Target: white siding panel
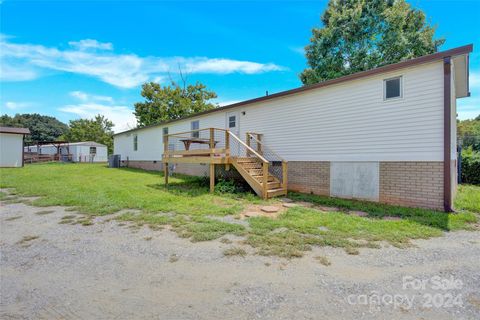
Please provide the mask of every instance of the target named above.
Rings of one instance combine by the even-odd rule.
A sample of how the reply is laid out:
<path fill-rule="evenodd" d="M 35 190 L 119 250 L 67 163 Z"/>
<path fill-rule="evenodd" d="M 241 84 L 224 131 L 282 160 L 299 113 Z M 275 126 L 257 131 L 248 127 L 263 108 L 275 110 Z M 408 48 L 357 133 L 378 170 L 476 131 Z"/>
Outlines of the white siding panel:
<path fill-rule="evenodd" d="M 432 63 L 356 80 L 253 104 L 180 121 L 168 125 L 170 133 L 189 131 L 191 121 L 200 120 L 200 128 L 217 127 L 226 128 L 226 112 L 239 111 L 240 138 L 244 140 L 246 131 L 262 133 L 266 144 L 289 161 L 443 161 L 443 65 L 441 61 Z M 162 126 L 137 131 L 139 142 L 139 151 L 133 152 L 133 132 L 115 136 L 115 153 L 131 160 L 159 160 L 163 151 L 162 140 Z M 390 101 L 383 101 L 383 79 L 396 76 L 403 76 L 403 98 Z"/>
<path fill-rule="evenodd" d="M 443 144 L 443 74 L 441 61 L 429 64 L 382 75 L 362 79 L 264 102 L 262 107 L 253 106 L 245 108 L 246 114 L 242 119 L 242 131 L 252 131 L 264 133 L 265 143 L 288 160 L 305 161 L 401 161 L 418 160 L 431 161 L 442 160 Z M 383 79 L 399 75 L 403 76 L 404 93 L 402 99 L 383 101 Z"/>
<path fill-rule="evenodd" d="M 19 134 L 0 133 L 0 167 L 22 167 L 23 147 L 23 135 Z"/>

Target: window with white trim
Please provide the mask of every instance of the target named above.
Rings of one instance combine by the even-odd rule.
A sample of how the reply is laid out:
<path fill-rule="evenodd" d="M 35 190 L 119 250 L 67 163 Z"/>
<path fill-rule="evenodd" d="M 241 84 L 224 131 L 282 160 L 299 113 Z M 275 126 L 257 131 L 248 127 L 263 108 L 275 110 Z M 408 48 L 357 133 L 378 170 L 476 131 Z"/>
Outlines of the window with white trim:
<path fill-rule="evenodd" d="M 402 98 L 403 94 L 402 93 L 403 88 L 402 87 L 402 78 L 401 76 L 393 78 L 387 79 L 384 80 L 384 100 L 396 99 L 397 98 Z"/>

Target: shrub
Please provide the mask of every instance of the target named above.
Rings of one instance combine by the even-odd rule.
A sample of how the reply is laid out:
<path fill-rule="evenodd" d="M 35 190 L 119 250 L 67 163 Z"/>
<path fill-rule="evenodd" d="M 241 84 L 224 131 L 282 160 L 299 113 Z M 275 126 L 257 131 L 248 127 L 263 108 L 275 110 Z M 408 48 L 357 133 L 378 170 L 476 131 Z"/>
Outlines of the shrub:
<path fill-rule="evenodd" d="M 473 151 L 472 147 L 462 150 L 461 177 L 462 184 L 463 183 L 480 185 L 480 152 Z"/>
<path fill-rule="evenodd" d="M 221 179 L 216 183 L 215 188 L 215 192 L 220 193 L 233 193 L 237 192 L 237 188 L 235 184 L 234 180 L 227 180 Z"/>

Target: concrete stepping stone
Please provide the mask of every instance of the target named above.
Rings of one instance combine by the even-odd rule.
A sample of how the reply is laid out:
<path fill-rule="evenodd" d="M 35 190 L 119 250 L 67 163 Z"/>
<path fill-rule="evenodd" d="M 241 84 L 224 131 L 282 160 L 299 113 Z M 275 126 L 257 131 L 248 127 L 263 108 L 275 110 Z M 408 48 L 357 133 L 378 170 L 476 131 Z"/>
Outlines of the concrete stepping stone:
<path fill-rule="evenodd" d="M 279 211 L 279 208 L 274 206 L 263 206 L 259 209 L 261 209 L 261 211 L 268 213 L 275 213 Z"/>
<path fill-rule="evenodd" d="M 293 202 L 293 200 L 288 198 L 281 198 L 280 200 L 285 203 L 289 203 Z"/>
<path fill-rule="evenodd" d="M 297 204 L 293 203 L 283 203 L 283 207 L 288 208 L 290 208 L 298 206 Z"/>

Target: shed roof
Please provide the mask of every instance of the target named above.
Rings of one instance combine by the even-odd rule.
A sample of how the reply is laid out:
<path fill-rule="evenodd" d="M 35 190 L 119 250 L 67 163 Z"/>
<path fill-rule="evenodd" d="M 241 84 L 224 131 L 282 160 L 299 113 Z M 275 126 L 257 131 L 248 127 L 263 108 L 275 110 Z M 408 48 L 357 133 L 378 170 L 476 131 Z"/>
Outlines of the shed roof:
<path fill-rule="evenodd" d="M 85 142 L 80 142 L 66 143 L 64 144 L 71 146 L 88 146 L 103 147 L 107 147 L 106 145 L 102 144 L 92 141 L 83 141 Z"/>
<path fill-rule="evenodd" d="M 8 127 L 0 127 L 0 133 L 20 134 L 30 134 L 30 132 L 28 128 L 9 127 Z"/>
<path fill-rule="evenodd" d="M 448 57 L 453 57 L 470 53 L 473 49 L 473 44 L 470 44 L 463 46 L 407 60 L 392 64 L 387 65 L 364 71 L 325 81 L 311 85 L 304 86 L 293 89 L 280 92 L 273 94 L 239 102 L 225 106 L 202 112 L 197 113 L 177 119 L 138 128 L 128 130 L 114 134 L 114 136 L 117 135 L 167 124 L 215 112 L 217 112 L 236 107 L 273 99 L 306 91 L 320 88 L 344 82 L 358 79 L 374 75 L 414 66 L 439 60 L 442 60 Z M 467 77 L 468 78 L 468 59 L 466 59 Z M 467 93 L 468 91 L 468 80 L 467 81 Z"/>

